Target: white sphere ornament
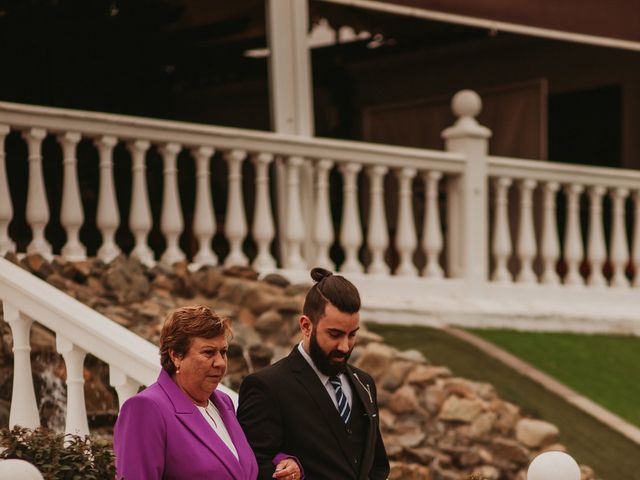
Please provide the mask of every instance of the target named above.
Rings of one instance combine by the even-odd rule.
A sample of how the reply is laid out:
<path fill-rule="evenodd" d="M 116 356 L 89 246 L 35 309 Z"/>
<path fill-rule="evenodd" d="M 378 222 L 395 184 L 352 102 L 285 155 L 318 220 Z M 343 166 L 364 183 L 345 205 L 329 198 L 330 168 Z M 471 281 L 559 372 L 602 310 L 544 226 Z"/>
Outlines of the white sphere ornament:
<path fill-rule="evenodd" d="M 548 451 L 540 454 L 532 461 L 528 469 L 527 476 L 527 480 L 580 480 L 581 476 L 580 468 L 574 459 L 569 455 L 560 451 Z"/>
<path fill-rule="evenodd" d="M 480 96 L 473 90 L 466 89 L 458 92 L 452 97 L 451 106 L 452 110 L 457 117 L 475 117 L 482 111 L 482 101 Z"/>
<path fill-rule="evenodd" d="M 8 459 L 4 460 L 0 460 L 0 479 L 25 480 L 43 480 L 43 477 L 39 470 L 32 464 L 23 460 L 15 459 Z"/>

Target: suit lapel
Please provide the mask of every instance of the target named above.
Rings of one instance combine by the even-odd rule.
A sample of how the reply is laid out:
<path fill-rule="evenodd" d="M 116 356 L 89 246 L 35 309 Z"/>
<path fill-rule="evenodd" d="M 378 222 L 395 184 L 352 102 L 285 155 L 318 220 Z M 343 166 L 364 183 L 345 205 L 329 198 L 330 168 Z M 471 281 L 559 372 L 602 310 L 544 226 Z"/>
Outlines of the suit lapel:
<path fill-rule="evenodd" d="M 361 463 L 361 474 L 363 478 L 367 478 L 365 473 L 369 471 L 370 466 L 373 461 L 373 456 L 375 449 L 377 430 L 375 421 L 377 416 L 376 407 L 373 397 L 372 387 L 367 380 L 362 378 L 347 364 L 347 374 L 353 388 L 361 402 L 366 412 L 368 420 L 367 437 L 364 445 L 363 456 Z"/>
<path fill-rule="evenodd" d="M 212 396 L 212 400 L 215 404 L 226 427 L 230 437 L 236 449 L 238 456 L 238 460 L 243 470 L 251 465 L 251 459 L 247 459 L 246 457 L 251 450 L 236 418 L 235 411 L 227 406 L 220 398 L 219 392 L 215 391 Z M 249 472 L 245 471 L 244 475 L 240 478 L 244 478 L 248 477 Z M 236 460 L 232 453 L 233 460 Z M 225 448 L 229 448 L 225 444 Z"/>

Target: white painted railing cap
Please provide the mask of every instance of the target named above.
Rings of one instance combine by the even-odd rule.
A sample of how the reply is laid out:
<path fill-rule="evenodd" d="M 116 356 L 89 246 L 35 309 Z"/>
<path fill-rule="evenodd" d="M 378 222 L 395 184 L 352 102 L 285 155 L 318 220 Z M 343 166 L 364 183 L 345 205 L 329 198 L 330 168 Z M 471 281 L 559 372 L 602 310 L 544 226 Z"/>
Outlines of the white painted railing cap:
<path fill-rule="evenodd" d="M 26 461 L 18 459 L 8 459 L 4 460 L 0 460 L 0 479 L 25 480 L 43 480 L 43 477 L 39 470 L 33 465 Z"/>
<path fill-rule="evenodd" d="M 527 480 L 580 480 L 581 476 L 580 468 L 577 463 L 571 456 L 564 452 L 558 451 L 548 451 L 540 454 L 532 461 L 528 469 L 527 476 Z"/>

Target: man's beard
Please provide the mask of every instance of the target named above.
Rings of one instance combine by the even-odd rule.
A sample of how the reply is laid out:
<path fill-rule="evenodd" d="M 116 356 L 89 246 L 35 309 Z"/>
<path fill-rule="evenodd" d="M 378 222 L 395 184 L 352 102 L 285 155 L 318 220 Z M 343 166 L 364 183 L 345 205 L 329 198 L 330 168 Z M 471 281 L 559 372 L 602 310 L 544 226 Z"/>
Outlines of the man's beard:
<path fill-rule="evenodd" d="M 337 350 L 333 350 L 327 354 L 323 351 L 317 341 L 316 330 L 314 326 L 310 338 L 309 353 L 317 368 L 320 372 L 330 377 L 343 373 L 345 371 L 347 362 L 351 354 L 352 349 L 346 354 Z M 332 359 L 344 359 L 344 361 L 338 362 L 332 362 Z"/>

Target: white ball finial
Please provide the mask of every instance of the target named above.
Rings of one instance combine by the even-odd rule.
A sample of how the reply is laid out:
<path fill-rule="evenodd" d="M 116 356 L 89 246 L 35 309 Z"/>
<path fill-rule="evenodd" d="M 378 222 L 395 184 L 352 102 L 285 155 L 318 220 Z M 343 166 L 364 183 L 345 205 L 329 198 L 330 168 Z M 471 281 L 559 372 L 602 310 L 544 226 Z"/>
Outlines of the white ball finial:
<path fill-rule="evenodd" d="M 452 99 L 451 106 L 453 113 L 458 117 L 475 117 L 482 111 L 482 101 L 479 95 L 475 91 L 466 89 L 468 90 L 462 90 L 456 93 Z"/>
<path fill-rule="evenodd" d="M 43 477 L 39 470 L 33 465 L 23 460 L 15 459 L 7 459 L 5 460 L 0 460 L 0 478 L 3 478 L 17 480 L 43 480 Z"/>
<path fill-rule="evenodd" d="M 540 454 L 532 461 L 528 469 L 527 476 L 527 480 L 580 480 L 581 476 L 580 468 L 574 459 L 569 455 L 560 451 L 548 451 Z"/>

